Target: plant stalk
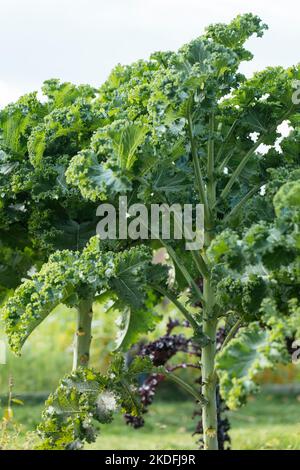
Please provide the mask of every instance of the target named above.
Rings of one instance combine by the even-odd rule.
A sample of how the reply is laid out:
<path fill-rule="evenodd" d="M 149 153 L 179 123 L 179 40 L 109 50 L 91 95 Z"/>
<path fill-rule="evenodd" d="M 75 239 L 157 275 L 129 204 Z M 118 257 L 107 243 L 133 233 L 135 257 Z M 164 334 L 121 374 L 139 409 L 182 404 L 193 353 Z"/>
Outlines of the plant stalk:
<path fill-rule="evenodd" d="M 203 312 L 203 332 L 211 341 L 202 349 L 201 353 L 202 373 L 202 394 L 204 399 L 204 403 L 202 409 L 202 418 L 204 445 L 204 450 L 218 450 L 218 432 L 217 409 L 216 392 L 217 394 L 217 377 L 215 371 L 216 341 L 217 317 L 215 314 L 215 294 L 210 277 L 203 278 L 203 295 L 204 299 Z M 214 128 L 214 116 L 210 115 L 210 133 L 208 145 L 208 166 L 207 170 L 208 174 L 207 197 L 210 205 L 209 209 L 212 217 L 208 225 L 209 229 L 205 234 L 205 251 L 210 245 L 213 237 L 214 223 L 212 209 L 216 202 L 216 186 L 215 175 L 214 140 L 213 136 Z"/>
<path fill-rule="evenodd" d="M 206 303 L 204 310 L 203 327 L 203 333 L 207 335 L 212 341 L 206 346 L 202 348 L 202 355 L 201 359 L 202 365 L 202 394 L 206 402 L 203 406 L 202 411 L 202 417 L 204 441 L 204 446 L 205 450 L 218 450 L 217 427 L 217 411 L 216 394 L 217 378 L 215 372 L 216 338 L 217 319 L 213 315 L 214 295 L 210 280 L 211 279 L 204 279 L 204 296 Z"/>
<path fill-rule="evenodd" d="M 73 363 L 73 370 L 75 370 L 79 367 L 88 367 L 89 360 L 90 356 L 90 347 L 92 338 L 91 334 L 92 314 L 92 302 L 88 300 L 84 300 L 79 303 L 77 310 L 78 314 L 77 319 L 77 328 L 75 336 L 74 344 Z"/>

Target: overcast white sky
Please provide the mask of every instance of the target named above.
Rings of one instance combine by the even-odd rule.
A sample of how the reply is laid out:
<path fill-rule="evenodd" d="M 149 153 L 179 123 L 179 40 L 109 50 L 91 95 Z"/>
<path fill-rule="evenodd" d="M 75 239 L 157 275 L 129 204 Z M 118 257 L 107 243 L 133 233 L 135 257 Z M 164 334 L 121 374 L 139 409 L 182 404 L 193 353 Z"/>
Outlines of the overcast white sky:
<path fill-rule="evenodd" d="M 155 50 L 174 50 L 195 37 L 199 36 L 207 25 L 214 22 L 230 21 L 236 14 L 250 11 L 260 16 L 271 27 L 262 39 L 250 40 L 249 48 L 256 54 L 253 63 L 243 66 L 243 72 L 249 74 L 268 65 L 280 65 L 288 66 L 299 62 L 299 52 L 300 36 L 299 30 L 300 4 L 299 0 L 198 0 L 0 0 L 0 107 L 17 98 L 22 94 L 39 88 L 44 80 L 53 77 L 77 83 L 88 83 L 98 86 L 104 81 L 112 68 L 118 63 L 129 63 L 140 58 L 146 58 Z"/>

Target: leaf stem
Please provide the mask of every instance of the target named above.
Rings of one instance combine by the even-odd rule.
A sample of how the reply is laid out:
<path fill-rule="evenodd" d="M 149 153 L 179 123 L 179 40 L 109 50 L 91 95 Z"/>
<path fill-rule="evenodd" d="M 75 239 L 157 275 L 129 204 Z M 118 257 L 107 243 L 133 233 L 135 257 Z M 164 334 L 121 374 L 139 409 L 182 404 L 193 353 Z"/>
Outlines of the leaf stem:
<path fill-rule="evenodd" d="M 194 329 L 194 330 L 198 331 L 199 327 L 199 325 L 198 324 L 190 313 L 172 293 L 166 289 L 163 288 L 159 286 L 154 286 L 152 287 L 156 290 L 171 301 L 178 309 L 184 316 Z"/>
<path fill-rule="evenodd" d="M 227 214 L 223 221 L 224 225 L 228 223 L 230 219 L 231 219 L 238 214 L 245 204 L 254 194 L 258 192 L 263 185 L 261 184 L 260 184 L 251 189 L 234 207 L 229 214 Z"/>
<path fill-rule="evenodd" d="M 223 190 L 220 197 L 223 199 L 228 195 L 233 185 L 236 181 L 251 157 L 256 150 L 263 142 L 267 135 L 267 133 L 263 133 L 254 145 L 249 150 L 244 156 L 239 164 L 231 176 L 227 184 Z M 277 127 L 279 123 L 286 119 L 291 113 L 294 108 L 293 104 L 281 117 L 276 123 L 275 125 L 271 127 L 268 131 L 269 133 L 274 131 Z"/>
<path fill-rule="evenodd" d="M 180 378 L 180 377 L 166 369 L 164 369 L 164 373 L 166 376 L 168 378 L 180 386 L 188 393 L 191 395 L 203 406 L 207 403 L 205 399 L 202 394 L 199 394 L 195 389 Z"/>
<path fill-rule="evenodd" d="M 216 183 L 215 184 L 214 171 L 215 164 L 214 157 L 214 113 L 212 112 L 209 117 L 209 129 L 208 150 L 207 169 L 208 181 L 207 192 L 208 202 L 211 209 L 215 204 L 215 192 L 214 188 Z"/>
<path fill-rule="evenodd" d="M 203 278 L 205 278 L 209 277 L 209 270 L 202 256 L 199 252 L 200 251 L 192 250 L 191 249 L 191 253 L 194 261 L 199 271 Z"/>
<path fill-rule="evenodd" d="M 224 169 L 229 162 L 234 153 L 234 149 L 231 149 L 226 156 L 219 166 L 218 169 L 218 173 L 222 173 L 224 170 Z"/>
<path fill-rule="evenodd" d="M 193 288 L 195 292 L 201 301 L 202 302 L 204 302 L 203 294 L 198 286 L 183 263 L 180 261 L 173 248 L 165 243 L 162 239 L 161 242 L 163 245 L 167 250 L 170 256 L 181 272 L 182 274 L 185 278 L 189 286 L 189 287 Z"/>
<path fill-rule="evenodd" d="M 226 147 L 226 145 L 228 141 L 232 135 L 239 120 L 239 118 L 237 118 L 233 123 L 230 128 L 226 136 L 217 153 L 216 160 L 217 163 L 220 159 L 222 155 L 223 151 Z"/>
<path fill-rule="evenodd" d="M 224 341 L 222 345 L 221 350 L 221 352 L 235 335 L 242 323 L 242 321 L 240 318 L 233 326 L 230 330 Z"/>
<path fill-rule="evenodd" d="M 262 143 L 266 136 L 263 134 L 245 155 L 237 167 L 232 174 L 230 178 L 222 192 L 220 197 L 221 199 L 225 199 L 229 193 L 232 187 L 240 175 L 246 165 L 256 150 Z"/>
<path fill-rule="evenodd" d="M 188 117 L 187 116 L 188 124 L 188 131 L 191 145 L 191 149 L 193 162 L 194 167 L 197 186 L 201 202 L 204 206 L 205 216 L 209 217 L 208 203 L 205 188 L 204 182 L 200 165 L 198 153 L 196 147 L 195 140 L 193 134 L 193 128 L 191 110 L 189 106 Z"/>

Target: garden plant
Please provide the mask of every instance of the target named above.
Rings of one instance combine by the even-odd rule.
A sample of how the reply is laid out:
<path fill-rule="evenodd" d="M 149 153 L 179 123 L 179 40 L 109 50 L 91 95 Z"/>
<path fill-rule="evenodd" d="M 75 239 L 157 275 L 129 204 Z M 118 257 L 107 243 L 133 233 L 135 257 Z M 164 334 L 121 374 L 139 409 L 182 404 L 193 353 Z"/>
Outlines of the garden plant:
<path fill-rule="evenodd" d="M 141 60 L 127 66 L 117 65 L 105 83 L 98 89 L 85 85 L 77 86 L 54 79 L 45 81 L 42 100 L 37 93 L 28 94 L 0 111 L 0 299 L 5 327 L 11 349 L 18 354 L 29 336 L 59 304 L 76 308 L 78 317 L 75 338 L 73 368 L 47 400 L 39 430 L 41 449 L 80 449 L 84 443 L 94 441 L 99 423 L 108 423 L 118 409 L 131 416 L 140 417 L 145 409 L 138 390 L 138 380 L 141 373 L 161 374 L 186 390 L 202 409 L 204 449 L 218 450 L 217 388 L 229 409 L 240 407 L 257 388 L 257 376 L 262 370 L 291 359 L 287 345 L 300 331 L 300 108 L 296 84 L 300 77 L 300 66 L 269 67 L 247 79 L 240 71 L 240 64 L 253 58 L 244 43 L 253 35 L 261 37 L 267 27 L 257 16 L 246 14 L 235 17 L 231 23 L 210 25 L 202 35 L 174 52 L 156 52 L 147 60 Z M 184 239 L 178 240 L 172 232 L 169 239 L 130 239 L 125 237 L 101 239 L 96 235 L 97 207 L 103 202 L 115 206 L 118 219 L 119 196 L 126 196 L 129 204 L 202 204 L 204 208 L 204 244 L 202 249 L 187 250 Z M 193 343 L 198 346 L 202 390 L 183 381 L 175 371 L 153 363 L 148 355 L 137 355 L 129 365 L 123 357 L 132 345 L 152 331 L 161 319 L 157 307 L 165 297 L 173 303 L 193 330 Z M 120 330 L 109 369 L 105 375 L 89 367 L 93 322 L 93 306 L 97 301 L 107 310 L 107 322 L 112 309 L 121 312 Z M 221 326 L 226 338 L 217 349 L 217 333 Z M 163 262 L 157 262 L 154 255 L 162 247 L 165 251 Z"/>

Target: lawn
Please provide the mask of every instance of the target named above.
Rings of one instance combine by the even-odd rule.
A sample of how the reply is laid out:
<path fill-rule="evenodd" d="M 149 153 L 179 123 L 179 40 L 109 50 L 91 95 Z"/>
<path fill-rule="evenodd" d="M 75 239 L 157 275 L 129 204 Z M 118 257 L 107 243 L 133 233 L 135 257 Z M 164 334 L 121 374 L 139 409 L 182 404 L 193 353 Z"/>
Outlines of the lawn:
<path fill-rule="evenodd" d="M 109 425 L 102 426 L 100 435 L 95 443 L 85 448 L 91 449 L 112 449 L 116 450 L 131 449 L 165 450 L 174 449 L 197 449 L 197 436 L 192 436 L 195 424 L 190 418 L 193 412 L 193 404 L 188 402 L 158 402 L 153 404 L 150 411 L 146 417 L 146 424 L 144 428 L 137 430 L 125 425 L 122 416 L 117 417 L 113 423 Z M 250 449 L 254 450 L 265 449 L 300 449 L 300 404 L 299 397 L 284 397 L 268 395 L 262 395 L 255 399 L 251 399 L 249 403 L 237 412 L 230 412 L 232 445 L 234 449 Z M 26 435 L 26 431 L 32 431 L 38 423 L 42 405 L 28 406 L 15 406 L 14 415 L 15 422 L 22 423 L 23 428 L 18 438 L 18 446 L 30 446 L 32 442 L 32 434 Z"/>
<path fill-rule="evenodd" d="M 253 399 L 242 409 L 229 415 L 232 425 L 231 433 L 233 448 L 238 450 L 242 449 L 257 450 L 261 449 L 280 450 L 300 450 L 300 397 L 285 397 L 269 395 L 261 395 L 259 398 Z"/>

